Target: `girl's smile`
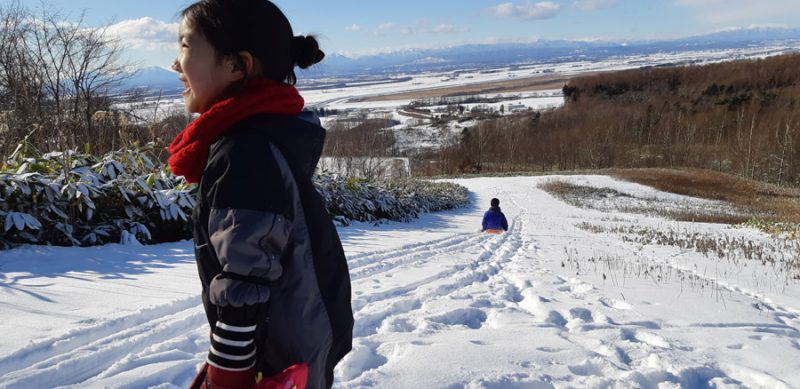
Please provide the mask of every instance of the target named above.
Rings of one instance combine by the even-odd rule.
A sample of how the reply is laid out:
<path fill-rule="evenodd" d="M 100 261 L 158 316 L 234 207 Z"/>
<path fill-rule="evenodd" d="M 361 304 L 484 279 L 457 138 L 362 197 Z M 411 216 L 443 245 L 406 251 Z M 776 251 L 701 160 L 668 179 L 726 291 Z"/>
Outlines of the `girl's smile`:
<path fill-rule="evenodd" d="M 171 68 L 179 73 L 179 79 L 184 85 L 183 95 L 186 111 L 196 113 L 202 113 L 208 110 L 221 96 L 227 87 L 243 77 L 243 73 L 234 68 L 232 61 L 219 57 L 216 51 L 206 38 L 189 25 L 185 19 L 180 24 L 180 48 L 178 56 Z"/>

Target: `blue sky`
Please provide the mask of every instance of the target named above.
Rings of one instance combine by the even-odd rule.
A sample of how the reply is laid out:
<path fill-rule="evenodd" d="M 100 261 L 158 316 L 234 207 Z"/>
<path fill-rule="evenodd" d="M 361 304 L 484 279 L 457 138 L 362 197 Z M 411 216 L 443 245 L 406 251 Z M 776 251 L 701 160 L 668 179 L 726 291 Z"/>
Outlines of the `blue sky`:
<path fill-rule="evenodd" d="M 356 56 L 409 48 L 430 48 L 470 43 L 525 42 L 540 39 L 595 40 L 639 40 L 672 38 L 708 33 L 725 29 L 758 26 L 800 27 L 800 0 L 552 0 L 548 1 L 454 0 L 357 1 L 353 0 L 276 0 L 287 15 L 298 33 L 319 35 L 325 52 Z M 109 32 L 122 39 L 132 60 L 144 66 L 168 66 L 177 48 L 177 15 L 181 9 L 192 2 L 183 0 L 47 0 L 52 8 L 60 10 L 66 19 L 74 19 L 85 9 L 87 23 L 92 27 L 112 24 Z M 39 0 L 21 0 L 28 6 L 35 7 L 40 4 Z"/>

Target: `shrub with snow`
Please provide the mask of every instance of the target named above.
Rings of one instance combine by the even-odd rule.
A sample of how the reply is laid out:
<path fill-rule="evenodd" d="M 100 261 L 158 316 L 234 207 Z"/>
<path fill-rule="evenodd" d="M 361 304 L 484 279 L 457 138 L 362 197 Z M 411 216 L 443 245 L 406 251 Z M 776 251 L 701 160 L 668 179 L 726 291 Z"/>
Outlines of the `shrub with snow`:
<path fill-rule="evenodd" d="M 191 238 L 190 216 L 195 204 L 196 186 L 187 184 L 182 177 L 176 177 L 154 157 L 152 143 L 140 148 L 112 152 L 102 157 L 71 151 L 42 154 L 25 142 L 16 149 L 0 172 L 0 250 L 23 244 L 31 244 L 88 246 L 114 242 L 129 243 L 157 243 Z M 383 220 L 408 221 L 421 213 L 462 207 L 468 203 L 467 189 L 454 184 L 411 180 L 396 182 L 374 182 L 328 175 L 315 176 L 315 183 L 326 204 L 327 208 L 338 224 L 346 225 L 353 221 L 377 222 Z"/>

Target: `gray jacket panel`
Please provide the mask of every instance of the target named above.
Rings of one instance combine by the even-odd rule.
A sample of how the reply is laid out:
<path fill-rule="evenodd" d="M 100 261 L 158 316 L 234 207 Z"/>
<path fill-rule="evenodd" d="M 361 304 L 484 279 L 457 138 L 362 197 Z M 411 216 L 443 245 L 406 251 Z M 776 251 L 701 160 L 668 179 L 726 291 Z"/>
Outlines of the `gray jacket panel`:
<path fill-rule="evenodd" d="M 222 209 L 212 208 L 209 213 L 208 230 L 210 234 L 209 240 L 216 253 L 224 272 L 247 276 L 254 276 L 270 282 L 280 278 L 283 270 L 280 261 L 280 256 L 287 244 L 292 222 L 283 216 L 268 212 L 240 209 Z M 230 305 L 236 307 L 266 302 L 269 298 L 269 290 L 268 286 L 231 279 L 221 275 L 214 278 L 210 284 L 209 299 L 213 304 L 223 307 Z"/>

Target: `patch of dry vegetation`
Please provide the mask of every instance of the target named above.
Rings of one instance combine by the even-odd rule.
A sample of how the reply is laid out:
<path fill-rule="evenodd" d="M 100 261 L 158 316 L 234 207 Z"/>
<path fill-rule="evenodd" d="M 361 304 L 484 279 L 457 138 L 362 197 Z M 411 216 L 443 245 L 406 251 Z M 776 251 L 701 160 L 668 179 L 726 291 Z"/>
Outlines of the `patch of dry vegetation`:
<path fill-rule="evenodd" d="M 743 223 L 763 215 L 750 209 L 738 207 L 735 203 L 728 207 L 686 207 L 678 209 L 674 207 L 664 207 L 655 199 L 638 198 L 609 188 L 598 188 L 573 184 L 562 181 L 551 181 L 540 185 L 540 188 L 573 206 L 585 208 L 597 209 L 605 211 L 610 209 L 597 206 L 594 202 L 603 199 L 618 199 L 612 210 L 621 212 L 654 216 L 659 216 L 678 221 L 730 224 L 736 224 Z M 633 200 L 629 203 L 621 200 L 625 198 Z"/>
<path fill-rule="evenodd" d="M 611 175 L 618 178 L 648 186 L 667 192 L 708 199 L 721 200 L 734 205 L 744 214 L 779 223 L 800 223 L 800 189 L 788 188 L 744 178 L 730 174 L 706 170 L 694 169 L 625 169 L 612 171 Z M 740 222 L 745 220 L 733 221 Z"/>

